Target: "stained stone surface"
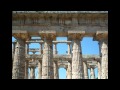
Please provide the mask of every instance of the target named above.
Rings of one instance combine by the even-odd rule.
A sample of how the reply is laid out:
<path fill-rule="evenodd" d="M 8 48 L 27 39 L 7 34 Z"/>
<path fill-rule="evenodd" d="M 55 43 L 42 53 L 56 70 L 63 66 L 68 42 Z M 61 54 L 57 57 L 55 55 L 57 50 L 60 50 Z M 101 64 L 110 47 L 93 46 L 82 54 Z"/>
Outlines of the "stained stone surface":
<path fill-rule="evenodd" d="M 82 57 L 80 56 L 81 48 L 79 47 L 80 45 L 80 41 L 78 40 L 74 40 L 73 43 L 73 51 L 72 64 L 72 79 L 83 79 L 84 75 L 83 77 L 83 63 L 82 65 L 83 61 L 82 63 Z"/>
<path fill-rule="evenodd" d="M 24 79 L 25 73 L 25 44 L 24 40 L 18 38 L 17 41 L 15 49 L 14 59 L 13 64 L 12 77 L 12 79 Z"/>

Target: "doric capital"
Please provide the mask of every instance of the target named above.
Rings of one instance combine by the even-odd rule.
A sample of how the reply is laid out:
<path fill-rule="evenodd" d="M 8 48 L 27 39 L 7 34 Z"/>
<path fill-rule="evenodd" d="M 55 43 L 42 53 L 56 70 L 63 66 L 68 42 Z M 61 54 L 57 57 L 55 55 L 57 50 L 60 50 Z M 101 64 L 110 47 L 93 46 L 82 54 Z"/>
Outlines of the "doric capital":
<path fill-rule="evenodd" d="M 85 31 L 68 31 L 68 39 L 72 40 L 77 39 L 82 40 L 83 37 L 85 33 Z"/>
<path fill-rule="evenodd" d="M 56 32 L 54 31 L 49 32 L 51 31 L 45 31 L 47 32 L 43 31 L 38 33 L 40 34 L 40 35 L 42 39 L 51 40 L 56 40 Z"/>
<path fill-rule="evenodd" d="M 106 42 L 108 41 L 108 31 L 97 31 L 94 37 L 93 38 L 94 42 L 95 40 L 101 42 L 103 41 Z"/>
<path fill-rule="evenodd" d="M 12 32 L 12 36 L 14 36 L 17 40 L 19 38 L 27 41 L 28 39 L 29 41 L 30 37 L 28 33 L 26 32 L 28 31 L 19 31 L 15 32 L 16 31 Z"/>

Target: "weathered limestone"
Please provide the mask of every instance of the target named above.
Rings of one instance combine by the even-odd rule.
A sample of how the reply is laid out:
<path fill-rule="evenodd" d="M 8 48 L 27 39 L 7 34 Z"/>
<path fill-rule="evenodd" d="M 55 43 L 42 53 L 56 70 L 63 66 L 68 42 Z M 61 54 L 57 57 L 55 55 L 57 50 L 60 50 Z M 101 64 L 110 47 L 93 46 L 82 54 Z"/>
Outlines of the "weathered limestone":
<path fill-rule="evenodd" d="M 17 43 L 16 44 L 14 57 L 13 66 L 12 75 L 12 79 L 24 79 L 25 73 L 25 43 L 23 39 L 17 38 Z"/>
<path fill-rule="evenodd" d="M 90 79 L 95 79 L 94 67 L 91 66 L 90 69 Z"/>
<path fill-rule="evenodd" d="M 42 79 L 54 79 L 53 65 L 53 58 L 52 60 L 53 56 L 52 43 L 52 35 L 50 34 L 45 36 L 44 34 L 44 47 L 43 52 L 42 65 Z"/>
<path fill-rule="evenodd" d="M 38 79 L 42 79 L 42 62 L 43 61 L 39 60 L 38 65 Z"/>
<path fill-rule="evenodd" d="M 68 61 L 67 74 L 67 79 L 72 79 L 72 65 L 71 61 Z"/>
<path fill-rule="evenodd" d="M 73 40 L 73 52 L 72 50 L 73 55 L 72 60 L 72 79 L 83 79 L 84 78 L 83 73 L 83 64 L 81 54 L 80 56 L 81 52 L 80 41 L 76 39 L 77 40 Z"/>
<path fill-rule="evenodd" d="M 26 61 L 25 59 L 29 60 L 35 58 L 35 61 L 43 59 L 39 63 L 38 61 L 35 65 L 34 63 L 29 63 L 29 65 L 31 64 L 31 73 L 30 77 L 34 79 L 35 77 L 34 69 L 36 65 L 38 63 L 39 75 L 38 79 L 49 79 L 58 78 L 57 68 L 60 64 L 63 67 L 67 65 L 67 78 L 70 79 L 87 79 L 87 65 L 84 61 L 90 61 L 82 57 L 80 42 L 81 38 L 84 33 L 84 36 L 95 36 L 99 43 L 100 52 L 101 60 L 102 61 L 94 63 L 92 62 L 87 62 L 89 66 L 94 64 L 99 67 L 98 68 L 98 79 L 108 79 L 108 46 L 105 44 L 108 44 L 104 41 L 107 40 L 108 34 L 108 12 L 106 11 L 77 11 L 13 11 L 12 14 L 12 35 L 20 39 L 22 39 L 17 42 L 18 49 L 13 44 L 12 57 L 13 64 L 12 77 L 14 79 L 23 79 L 23 78 L 27 79 L 28 76 L 27 73 L 28 62 L 24 62 Z M 68 43 L 68 52 L 67 55 L 57 55 L 56 43 Z M 29 51 L 33 52 L 33 55 L 29 55 L 28 51 L 29 49 L 28 45 L 26 43 L 26 48 L 23 48 L 25 44 L 24 41 L 31 43 L 40 43 L 40 49 L 32 49 Z M 68 40 L 72 40 L 71 41 L 53 41 L 54 36 L 61 37 L 68 37 Z M 32 40 L 32 36 L 40 36 L 41 38 L 42 39 Z M 69 44 L 73 40 L 73 45 L 72 50 L 73 48 L 72 55 L 71 53 L 70 44 Z M 91 67 L 91 71 L 92 73 L 91 75 L 93 79 L 94 77 L 94 71 Z M 54 47 L 53 52 L 52 49 L 52 42 L 55 43 L 53 47 Z M 40 51 L 40 55 L 36 55 L 35 53 Z M 44 42 L 44 48 L 42 51 L 42 45 Z M 54 61 L 56 62 L 57 60 L 58 64 L 54 63 Z M 31 38 L 31 41 L 27 41 L 30 40 Z M 84 71 L 83 69 L 84 66 Z"/>
<path fill-rule="evenodd" d="M 84 71 L 84 79 L 88 79 L 88 73 L 87 62 L 84 61 L 83 63 Z"/>
<path fill-rule="evenodd" d="M 12 70 L 13 68 L 13 63 L 14 59 L 15 49 L 16 42 L 11 43 L 13 44 L 12 51 Z"/>
<path fill-rule="evenodd" d="M 101 79 L 101 64 L 99 60 L 98 63 L 98 79 Z"/>
<path fill-rule="evenodd" d="M 59 78 L 58 75 L 58 66 L 57 61 L 55 61 L 53 62 L 54 68 L 54 79 L 58 79 Z"/>
<path fill-rule="evenodd" d="M 35 79 L 35 67 L 30 67 L 30 79 Z"/>
<path fill-rule="evenodd" d="M 27 59 L 25 62 L 25 79 L 28 79 L 28 65 L 29 61 Z"/>
<path fill-rule="evenodd" d="M 100 78 L 103 79 L 107 79 L 108 75 L 108 32 L 106 31 L 97 31 L 95 38 L 95 39 L 99 41 L 100 54 L 101 58 L 101 74 Z"/>
<path fill-rule="evenodd" d="M 101 62 L 101 79 L 107 79 L 108 77 L 108 48 L 106 43 L 104 41 L 102 44 L 101 51 L 102 55 Z"/>

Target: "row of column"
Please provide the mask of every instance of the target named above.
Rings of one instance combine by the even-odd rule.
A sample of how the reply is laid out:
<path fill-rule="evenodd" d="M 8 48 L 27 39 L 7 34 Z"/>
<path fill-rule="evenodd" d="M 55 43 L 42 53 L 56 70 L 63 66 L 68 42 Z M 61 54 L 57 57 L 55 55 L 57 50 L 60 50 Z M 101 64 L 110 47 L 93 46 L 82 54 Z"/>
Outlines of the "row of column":
<path fill-rule="evenodd" d="M 52 66 L 53 67 L 52 65 L 51 66 L 47 66 L 47 65 L 50 65 L 53 61 L 49 62 L 48 59 L 51 60 L 49 58 L 51 58 L 52 55 L 49 55 L 51 53 L 49 51 L 52 50 L 49 45 L 47 45 L 48 42 L 46 42 L 44 43 L 44 53 L 43 53 L 43 59 L 44 59 L 44 61 L 42 59 L 43 62 L 42 65 L 41 65 L 41 63 L 38 64 L 38 68 L 39 68 L 39 78 L 41 78 L 42 77 L 43 79 L 47 78 L 48 76 L 46 76 L 47 74 L 51 74 L 51 70 L 47 70 L 47 69 L 50 69 L 50 67 Z M 79 68 L 82 68 L 82 65 L 81 66 L 79 66 L 80 65 L 80 63 L 82 64 L 82 62 L 77 63 L 78 65 L 77 66 L 76 72 L 72 72 L 72 67 L 71 67 L 72 65 L 71 65 L 71 62 L 68 62 L 68 69 L 67 69 L 67 72 L 68 72 L 68 77 L 67 78 L 69 79 L 73 77 L 74 78 L 74 77 L 77 78 L 80 77 L 82 79 L 83 78 L 83 73 L 82 70 L 78 70 L 81 71 L 80 74 L 81 74 L 81 77 L 78 75 L 78 73 L 76 73 Z M 58 78 L 58 70 L 57 69 L 56 63 L 54 62 L 54 75 L 52 76 L 53 79 L 53 76 L 55 76 L 55 78 Z M 77 44 L 79 44 L 79 41 L 77 41 L 77 44 L 75 43 L 74 47 L 73 47 L 73 52 L 76 52 L 75 50 L 78 50 L 77 53 L 78 53 L 78 56 L 79 56 L 79 49 L 78 48 L 79 48 L 79 45 L 78 45 L 78 47 L 77 47 Z M 28 77 L 27 69 L 26 69 L 27 68 L 27 64 L 29 63 L 27 61 L 25 62 L 25 78 L 27 78 Z M 32 79 L 34 77 L 33 72 L 34 72 L 33 68 L 31 68 L 31 74 L 30 75 Z M 26 45 L 25 53 L 28 54 L 28 49 L 29 47 L 28 47 L 29 46 L 28 43 Z M 54 44 L 54 50 L 53 50 L 54 51 L 53 54 L 57 54 L 57 50 L 56 50 L 56 44 Z M 68 44 L 68 54 L 70 54 L 70 44 Z M 73 60 L 77 56 L 73 55 L 74 57 L 73 57 Z M 41 66 L 42 66 L 42 68 L 44 68 L 44 69 L 41 69 Z M 77 74 L 77 77 L 75 77 L 76 75 Z M 77 55 L 76 53 L 73 53 Z M 42 76 L 41 76 L 41 73 L 42 73 Z M 48 63 L 46 63 L 47 61 Z M 72 62 L 73 64 L 74 62 Z M 46 70 L 44 70 L 45 68 Z M 75 71 L 75 70 L 73 70 L 73 71 Z M 50 71 L 50 72 L 47 72 Z M 50 56 L 48 57 L 48 56 Z M 76 64 L 76 62 L 75 63 Z M 73 67 L 75 67 L 73 66 Z M 41 71 L 41 70 L 43 70 Z M 45 71 L 47 71 L 45 72 Z M 72 75 L 72 74 L 74 74 Z M 41 45 L 42 46 L 42 45 Z M 79 58 L 79 57 L 78 57 Z M 79 60 L 79 59 L 78 60 Z M 75 65 L 76 66 L 76 65 Z M 47 66 L 47 67 L 46 66 Z M 73 68 L 74 69 L 74 68 Z M 56 74 L 57 73 L 57 74 Z M 51 78 L 51 77 L 50 77 Z"/>
<path fill-rule="evenodd" d="M 72 60 L 71 65 L 69 62 L 67 73 L 69 73 L 67 77 L 69 78 L 76 79 L 85 79 L 83 78 L 87 79 L 88 77 L 86 67 L 86 65 L 87 64 L 83 63 L 82 59 L 80 41 L 76 39 L 74 39 L 73 42 Z M 25 60 L 25 54 L 28 54 L 28 48 L 29 48 L 27 44 L 26 48 L 27 47 L 25 50 L 25 41 L 19 38 L 17 38 L 16 47 L 15 46 L 15 44 L 13 48 L 14 49 L 15 49 L 15 53 L 14 50 L 13 50 L 14 54 L 13 67 L 12 74 L 12 78 L 15 79 L 23 79 L 25 75 L 25 79 L 27 77 L 27 73 L 24 72 L 28 72 L 24 69 L 28 66 L 25 66 L 27 62 Z M 42 60 L 42 64 L 43 65 L 39 64 L 39 68 L 43 67 L 42 68 L 42 70 L 43 71 L 39 71 L 41 73 L 42 72 L 42 74 L 43 75 L 38 77 L 44 79 L 50 79 L 54 78 L 54 75 L 56 79 L 59 76 L 55 76 L 58 74 L 56 74 L 58 70 L 57 70 L 54 68 L 53 67 L 53 58 L 52 60 L 53 54 L 56 54 L 57 52 L 56 48 L 56 44 L 54 44 L 54 51 L 52 48 L 52 40 L 47 38 L 47 39 L 44 40 L 43 56 Z M 101 62 L 98 62 L 98 79 L 107 79 L 108 77 L 108 50 L 107 43 L 105 42 L 101 42 L 100 46 L 101 48 Z M 70 54 L 70 44 L 68 44 L 68 54 Z M 54 67 L 58 67 L 56 65 L 54 61 Z M 83 64 L 84 64 L 84 68 L 83 69 Z M 91 71 L 93 71 L 92 68 Z M 42 49 L 42 44 L 41 47 Z M 33 71 L 32 68 L 31 70 Z M 72 72 L 72 76 L 71 74 Z M 41 74 L 38 74 L 40 75 L 41 75 Z"/>
<path fill-rule="evenodd" d="M 68 65 L 66 71 L 66 78 L 68 79 L 72 79 L 72 65 L 71 61 L 68 61 Z M 88 74 L 88 69 L 87 62 L 83 62 L 83 66 L 84 70 L 83 69 L 84 75 L 84 77 L 83 75 L 84 79 L 89 79 Z M 96 67 L 90 66 L 90 79 L 95 79 L 95 75 L 94 68 Z"/>

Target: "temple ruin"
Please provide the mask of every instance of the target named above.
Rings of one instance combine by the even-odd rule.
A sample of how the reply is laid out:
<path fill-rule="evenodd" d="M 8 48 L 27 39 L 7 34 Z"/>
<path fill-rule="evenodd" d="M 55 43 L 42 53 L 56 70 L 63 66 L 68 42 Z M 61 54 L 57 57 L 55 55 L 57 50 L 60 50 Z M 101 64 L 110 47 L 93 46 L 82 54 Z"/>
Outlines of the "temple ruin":
<path fill-rule="evenodd" d="M 16 41 L 11 43 L 13 44 L 12 51 L 12 79 L 28 79 L 28 77 L 31 79 L 35 79 L 35 68 L 38 67 L 39 73 L 39 79 L 59 79 L 59 74 L 58 69 L 63 66 L 66 70 L 67 75 L 66 78 L 69 79 L 89 79 L 88 76 L 88 69 L 90 69 L 90 79 L 95 79 L 95 75 L 94 68 L 98 67 L 98 79 L 108 79 L 108 12 L 106 11 L 13 11 L 12 14 L 12 36 L 16 38 Z M 81 47 L 81 43 L 79 42 L 83 39 L 81 38 L 88 36 L 93 37 L 93 40 L 99 42 L 100 54 L 99 56 L 82 55 Z M 68 50 L 67 54 L 63 55 L 58 55 L 56 45 L 59 43 L 66 43 L 68 46 Z M 29 48 L 29 43 L 38 43 L 40 44 L 40 48 Z M 57 42 L 56 37 L 67 37 L 67 41 L 58 41 Z M 32 39 L 32 37 L 40 37 L 40 39 Z M 28 68 L 30 68 L 30 76 L 29 76 L 28 75 Z M 39 52 L 41 53 L 38 55 L 34 53 Z M 30 56 L 29 52 L 34 52 Z"/>

